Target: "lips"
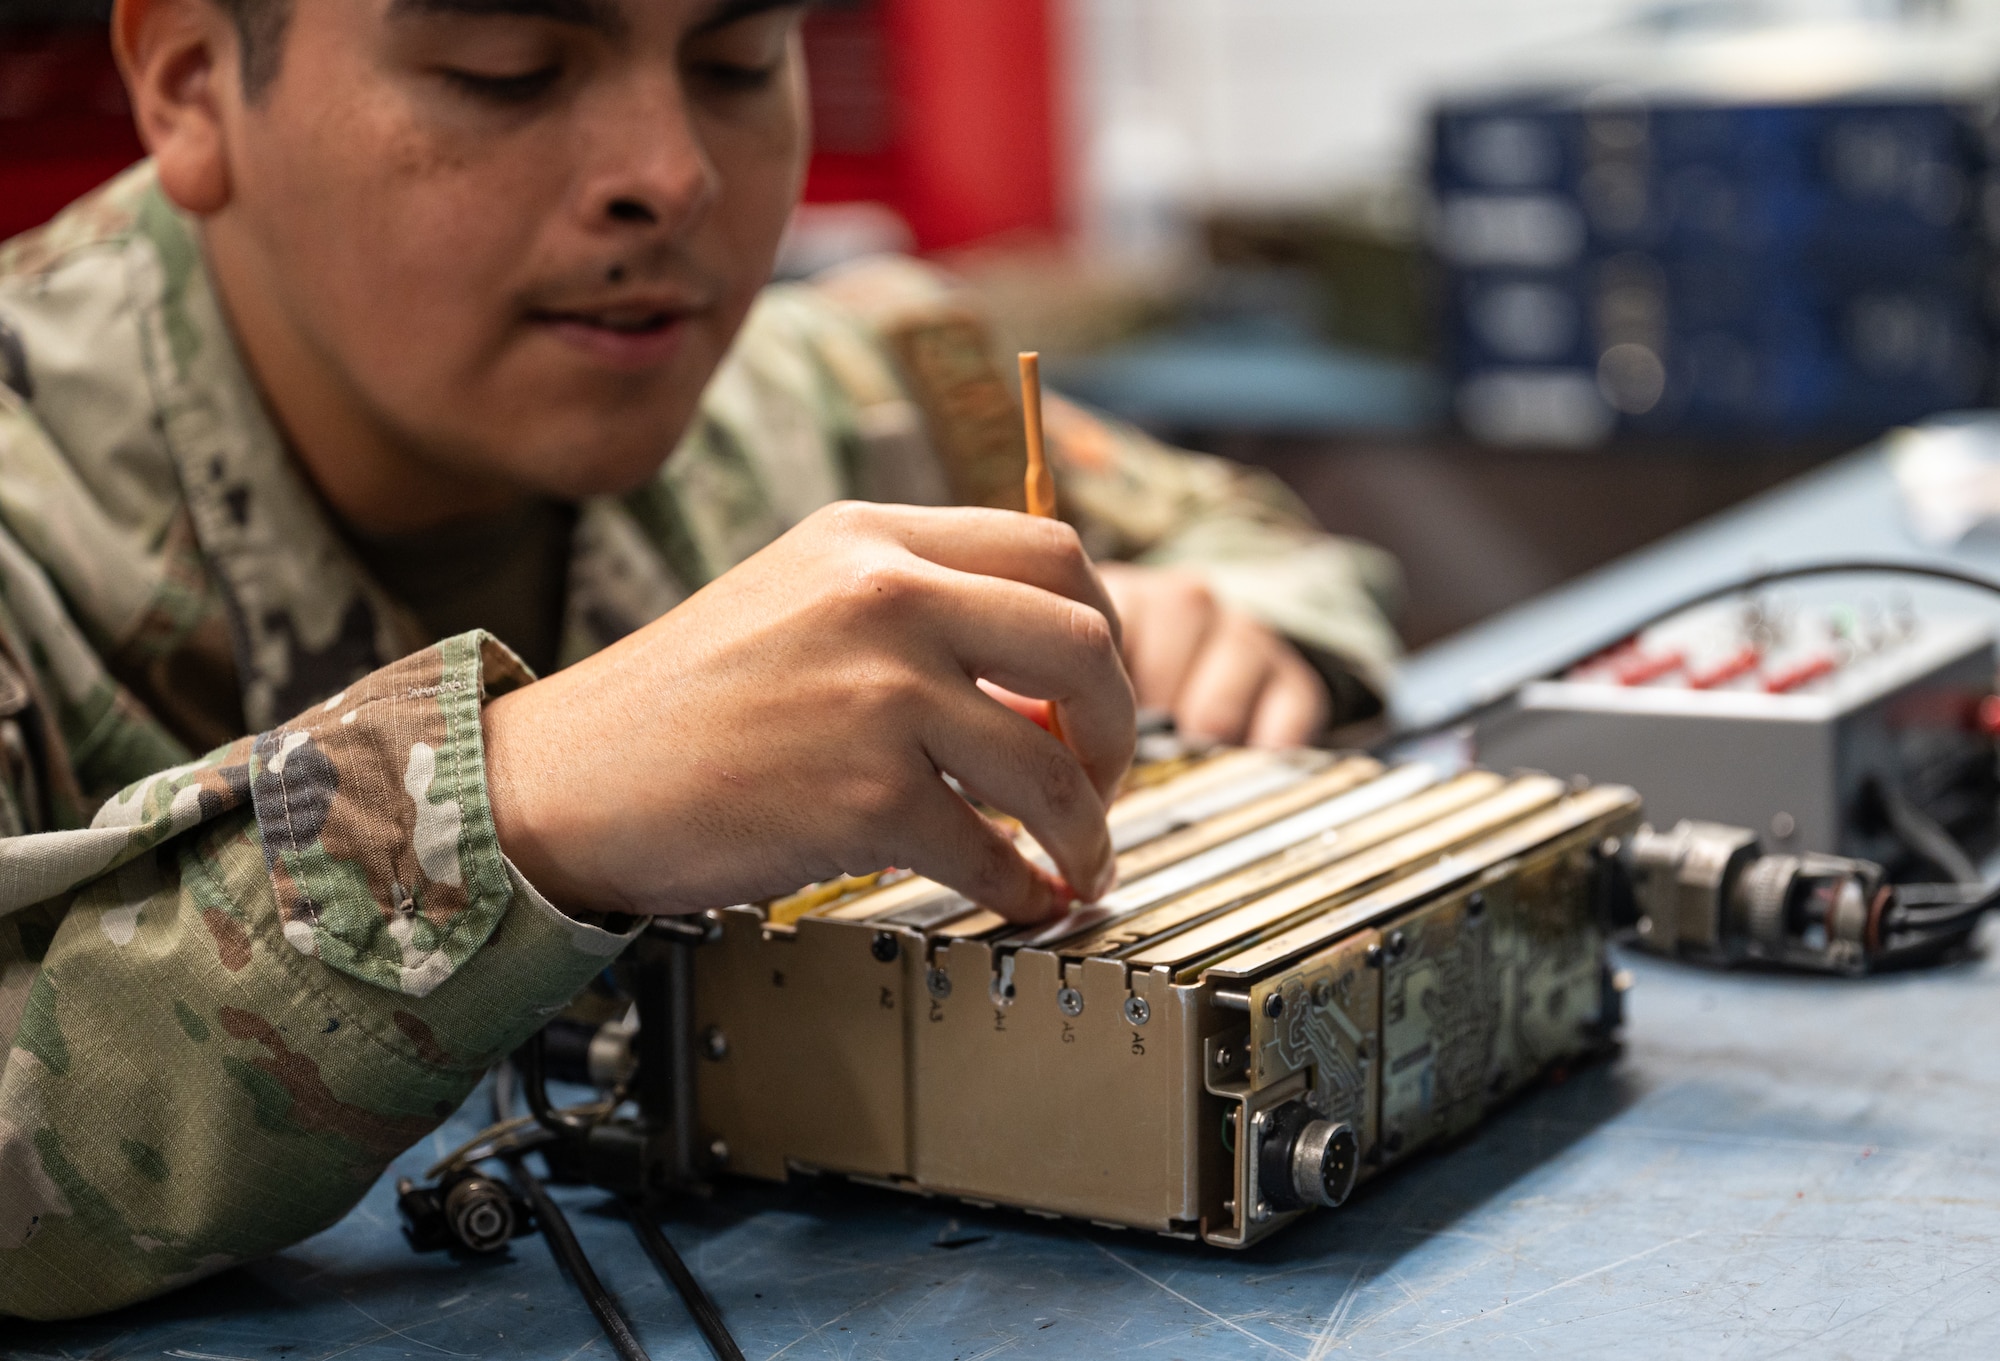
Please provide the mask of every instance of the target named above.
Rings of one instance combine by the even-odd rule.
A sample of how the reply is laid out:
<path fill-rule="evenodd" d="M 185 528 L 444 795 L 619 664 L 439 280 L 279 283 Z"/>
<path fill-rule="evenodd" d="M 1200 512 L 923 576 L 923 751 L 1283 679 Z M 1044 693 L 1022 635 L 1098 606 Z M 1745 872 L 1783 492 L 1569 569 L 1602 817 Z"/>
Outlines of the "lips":
<path fill-rule="evenodd" d="M 527 320 L 594 360 L 625 372 L 653 368 L 671 358 L 681 344 L 690 316 L 689 308 L 673 303 L 643 300 L 612 303 L 597 307 L 531 310 Z"/>

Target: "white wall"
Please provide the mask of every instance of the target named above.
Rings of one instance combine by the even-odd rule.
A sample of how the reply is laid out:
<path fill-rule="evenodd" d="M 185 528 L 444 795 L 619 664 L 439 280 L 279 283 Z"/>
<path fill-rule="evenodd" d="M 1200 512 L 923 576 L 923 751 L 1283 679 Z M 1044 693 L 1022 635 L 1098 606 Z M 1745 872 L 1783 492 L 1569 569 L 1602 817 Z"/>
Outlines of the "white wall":
<path fill-rule="evenodd" d="M 1127 251 L 1170 246 L 1188 208 L 1215 202 L 1307 203 L 1406 172 L 1417 163 L 1423 112 L 1435 91 L 1493 75 L 1553 45 L 1607 31 L 1663 9 L 1662 0 L 1069 0 L 1080 205 L 1086 229 L 1100 244 Z M 1761 0 L 1761 9 L 1803 18 L 1888 18 L 1913 11 L 1957 14 L 1993 8 L 2000 0 Z"/>

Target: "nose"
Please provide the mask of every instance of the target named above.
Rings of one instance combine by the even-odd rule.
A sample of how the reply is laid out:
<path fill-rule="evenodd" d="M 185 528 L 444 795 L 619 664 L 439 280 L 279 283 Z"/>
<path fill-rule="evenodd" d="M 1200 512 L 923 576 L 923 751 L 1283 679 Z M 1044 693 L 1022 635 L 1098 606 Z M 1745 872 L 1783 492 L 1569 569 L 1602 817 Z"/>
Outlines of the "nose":
<path fill-rule="evenodd" d="M 589 229 L 679 238 L 693 229 L 707 215 L 720 190 L 719 175 L 687 107 L 679 82 L 671 77 L 637 80 L 617 98 L 607 99 L 589 122 L 579 207 Z"/>

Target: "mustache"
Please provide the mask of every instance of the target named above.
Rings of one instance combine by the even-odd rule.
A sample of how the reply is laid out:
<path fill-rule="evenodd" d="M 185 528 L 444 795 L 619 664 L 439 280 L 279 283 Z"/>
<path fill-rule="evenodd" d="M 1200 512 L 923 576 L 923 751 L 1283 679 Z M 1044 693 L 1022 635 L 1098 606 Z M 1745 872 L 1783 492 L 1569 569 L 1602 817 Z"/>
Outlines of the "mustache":
<path fill-rule="evenodd" d="M 606 251 L 593 261 L 581 262 L 552 274 L 528 290 L 521 300 L 529 310 L 559 309 L 586 300 L 603 305 L 642 294 L 647 298 L 671 300 L 676 310 L 697 311 L 714 306 L 727 292 L 723 279 L 713 271 L 703 268 L 670 245 L 637 243 L 623 251 Z"/>

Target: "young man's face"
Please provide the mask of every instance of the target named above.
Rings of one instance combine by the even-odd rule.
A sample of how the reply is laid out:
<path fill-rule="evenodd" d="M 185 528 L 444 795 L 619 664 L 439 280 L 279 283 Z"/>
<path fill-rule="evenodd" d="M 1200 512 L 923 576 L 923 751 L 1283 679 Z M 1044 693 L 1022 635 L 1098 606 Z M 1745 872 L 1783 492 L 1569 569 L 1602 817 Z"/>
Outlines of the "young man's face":
<path fill-rule="evenodd" d="M 291 364 L 314 371 L 321 394 L 435 466 L 559 497 L 625 491 L 652 474 L 680 432 L 767 274 L 802 175 L 807 139 L 797 4 L 754 0 L 294 0 L 275 80 L 229 107 L 229 205 L 208 224 L 208 247 L 240 325 L 286 333 Z"/>

